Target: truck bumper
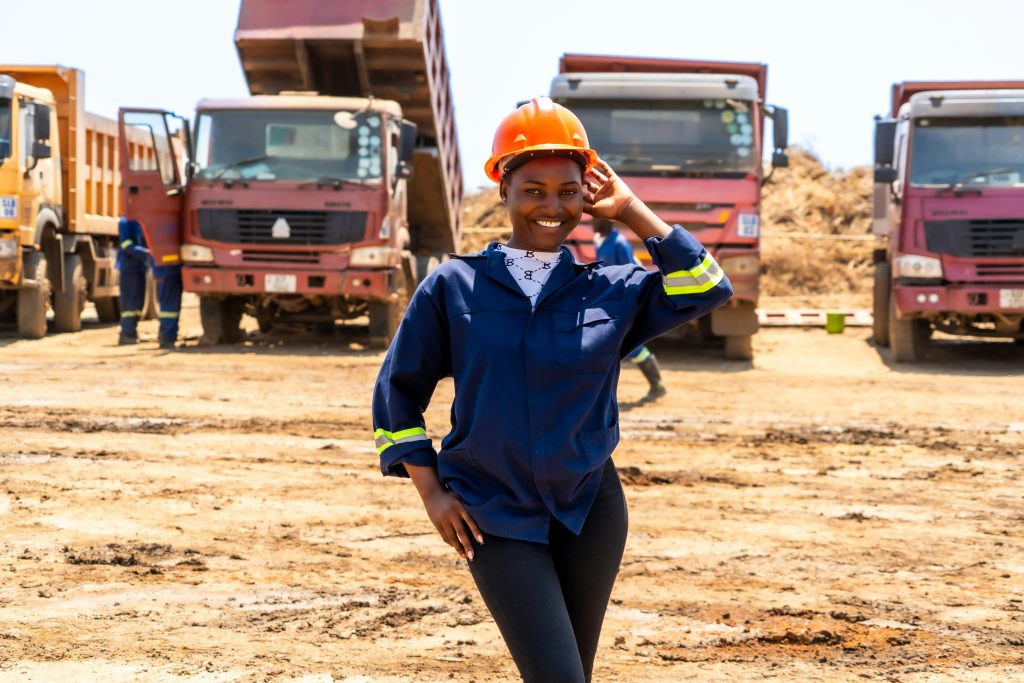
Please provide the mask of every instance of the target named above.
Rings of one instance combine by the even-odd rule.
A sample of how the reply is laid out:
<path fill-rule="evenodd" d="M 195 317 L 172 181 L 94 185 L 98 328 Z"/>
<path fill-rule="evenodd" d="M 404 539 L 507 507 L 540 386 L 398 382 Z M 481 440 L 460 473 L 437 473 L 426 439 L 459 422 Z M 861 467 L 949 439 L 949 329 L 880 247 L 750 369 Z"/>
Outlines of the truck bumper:
<path fill-rule="evenodd" d="M 894 286 L 893 294 L 900 317 L 946 313 L 957 313 L 966 315 L 986 313 L 1011 314 L 1024 314 L 1024 305 L 1020 305 L 1020 295 L 1013 293 L 1024 291 L 1024 283 L 1010 283 L 1002 285 L 936 285 Z"/>
<path fill-rule="evenodd" d="M 308 271 L 290 271 L 286 269 L 259 270 L 188 265 L 183 268 L 183 290 L 200 294 L 241 295 L 289 295 L 333 297 L 339 296 L 371 300 L 389 300 L 391 292 L 392 270 L 356 270 L 312 272 Z"/>

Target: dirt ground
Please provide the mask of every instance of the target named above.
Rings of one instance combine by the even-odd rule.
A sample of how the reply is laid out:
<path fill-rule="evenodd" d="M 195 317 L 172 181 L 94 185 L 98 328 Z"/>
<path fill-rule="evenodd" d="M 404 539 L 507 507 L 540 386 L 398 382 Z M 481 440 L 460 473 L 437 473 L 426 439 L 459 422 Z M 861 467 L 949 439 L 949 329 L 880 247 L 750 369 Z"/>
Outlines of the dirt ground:
<path fill-rule="evenodd" d="M 143 344 L 117 348 L 115 328 L 88 322 L 82 333 L 19 341 L 9 327 L 0 334 L 0 681 L 475 681 L 515 681 L 514 669 L 463 565 L 433 531 L 410 484 L 380 476 L 368 426 L 370 391 L 382 354 L 362 348 L 365 329 L 348 328 L 332 338 L 253 334 L 242 347 L 199 348 L 195 301 L 186 299 L 183 351 L 159 352 L 153 322 L 142 323 Z M 940 340 L 920 366 L 896 366 L 868 341 L 867 328 L 851 328 L 839 336 L 816 329 L 766 329 L 756 336 L 754 363 L 723 362 L 720 352 L 665 342 L 656 345 L 671 394 L 654 405 L 636 405 L 645 388 L 637 370 L 624 369 L 620 389 L 622 442 L 615 455 L 629 499 L 631 528 L 626 554 L 605 625 L 594 681 L 1024 681 L 1024 349 L 1007 344 Z M 431 434 L 443 435 L 451 386 L 441 385 L 427 417 Z"/>

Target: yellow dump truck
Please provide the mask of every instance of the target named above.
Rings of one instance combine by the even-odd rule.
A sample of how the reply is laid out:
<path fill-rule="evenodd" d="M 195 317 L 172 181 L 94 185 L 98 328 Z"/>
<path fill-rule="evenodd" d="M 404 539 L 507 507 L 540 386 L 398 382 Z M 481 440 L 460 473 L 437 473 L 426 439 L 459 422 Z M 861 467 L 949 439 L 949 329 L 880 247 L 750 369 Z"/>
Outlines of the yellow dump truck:
<path fill-rule="evenodd" d="M 118 320 L 118 274 L 115 267 L 120 209 L 117 122 L 84 112 L 84 74 L 79 70 L 58 66 L 0 66 L 0 320 L 16 320 L 19 334 L 36 339 L 46 334 L 48 309 L 53 309 L 53 329 L 62 333 L 81 329 L 81 314 L 87 300 L 94 302 L 100 321 L 111 322 Z M 143 138 L 128 145 L 132 155 L 141 158 L 152 156 L 152 146 Z"/>

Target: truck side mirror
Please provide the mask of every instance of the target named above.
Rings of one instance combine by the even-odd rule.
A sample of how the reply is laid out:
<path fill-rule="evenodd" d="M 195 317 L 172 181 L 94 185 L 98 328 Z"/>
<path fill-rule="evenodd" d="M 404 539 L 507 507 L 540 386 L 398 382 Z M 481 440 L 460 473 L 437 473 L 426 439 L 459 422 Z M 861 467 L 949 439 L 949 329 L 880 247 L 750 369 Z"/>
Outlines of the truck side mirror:
<path fill-rule="evenodd" d="M 898 176 L 898 173 L 896 169 L 890 166 L 885 166 L 883 167 L 876 167 L 874 170 L 874 182 L 877 183 L 889 184 L 897 180 Z"/>
<path fill-rule="evenodd" d="M 50 126 L 50 107 L 47 105 L 36 104 L 34 108 L 34 119 L 35 135 L 37 140 L 48 141 L 51 135 Z M 49 154 L 45 157 L 38 158 L 49 158 Z"/>
<path fill-rule="evenodd" d="M 788 109 L 775 106 L 771 115 L 773 122 L 773 145 L 776 150 L 784 150 L 788 145 Z"/>
<path fill-rule="evenodd" d="M 894 120 L 882 120 L 876 118 L 874 149 L 874 160 L 876 166 L 892 166 L 894 162 L 895 152 L 895 135 L 897 122 Z"/>
<path fill-rule="evenodd" d="M 779 151 L 775 151 L 772 156 L 771 162 L 772 168 L 789 168 L 789 161 L 788 156 L 785 152 Z"/>
<path fill-rule="evenodd" d="M 396 171 L 396 177 L 400 179 L 411 179 L 414 175 L 414 168 L 411 163 L 404 161 L 400 161 L 397 166 Z"/>
<path fill-rule="evenodd" d="M 403 162 L 411 162 L 415 151 L 417 131 L 417 124 L 407 121 L 403 121 L 400 126 L 399 149 L 399 160 Z"/>
<path fill-rule="evenodd" d="M 31 155 L 34 159 L 38 160 L 50 158 L 52 155 L 51 147 L 48 143 L 37 141 L 33 143 Z"/>

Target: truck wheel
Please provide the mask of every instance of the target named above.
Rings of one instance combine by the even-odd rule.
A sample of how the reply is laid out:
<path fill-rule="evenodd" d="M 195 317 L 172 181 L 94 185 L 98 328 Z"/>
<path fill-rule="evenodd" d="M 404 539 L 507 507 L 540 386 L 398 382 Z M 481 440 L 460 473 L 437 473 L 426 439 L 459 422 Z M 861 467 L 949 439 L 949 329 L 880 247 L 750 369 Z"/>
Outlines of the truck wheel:
<path fill-rule="evenodd" d="M 872 326 L 874 343 L 881 347 L 888 347 L 890 343 L 889 313 L 891 293 L 891 281 L 890 277 L 891 267 L 889 263 L 876 263 L 875 268 L 873 290 L 873 321 Z"/>
<path fill-rule="evenodd" d="M 725 357 L 729 360 L 751 360 L 753 356 L 752 349 L 752 335 L 730 335 L 724 337 L 725 341 Z"/>
<path fill-rule="evenodd" d="M 406 276 L 403 271 L 399 270 L 396 275 L 396 282 L 395 297 L 386 302 L 374 301 L 370 302 L 368 307 L 370 347 L 387 349 L 396 334 L 409 300 L 409 295 Z"/>
<path fill-rule="evenodd" d="M 28 255 L 25 261 L 25 275 L 35 281 L 36 285 L 23 287 L 17 291 L 17 328 L 20 336 L 36 339 L 44 337 L 47 330 L 46 312 L 50 305 L 51 287 L 47 274 L 47 262 L 45 256 L 42 252 L 36 252 Z"/>
<path fill-rule="evenodd" d="M 58 332 L 77 332 L 82 328 L 81 315 L 85 305 L 87 283 L 84 275 L 81 260 L 77 254 L 66 254 L 64 261 L 64 288 L 54 293 L 54 329 Z"/>
<path fill-rule="evenodd" d="M 898 319 L 894 298 L 890 297 L 888 316 L 889 335 L 893 360 L 897 362 L 914 363 L 923 359 L 931 331 L 930 323 L 923 319 Z"/>
<path fill-rule="evenodd" d="M 244 301 L 236 297 L 217 298 L 204 296 L 200 298 L 200 314 L 203 331 L 201 342 L 208 345 L 221 344 L 232 344 L 239 343 L 243 338 L 240 324 L 244 309 Z"/>
<path fill-rule="evenodd" d="M 119 321 L 120 317 L 119 297 L 104 297 L 94 300 L 94 303 L 99 321 L 103 323 L 115 323 Z"/>
<path fill-rule="evenodd" d="M 146 275 L 146 281 L 144 298 L 142 310 L 140 317 L 141 320 L 157 320 L 159 316 L 159 311 L 156 282 L 151 270 L 147 270 Z"/>

